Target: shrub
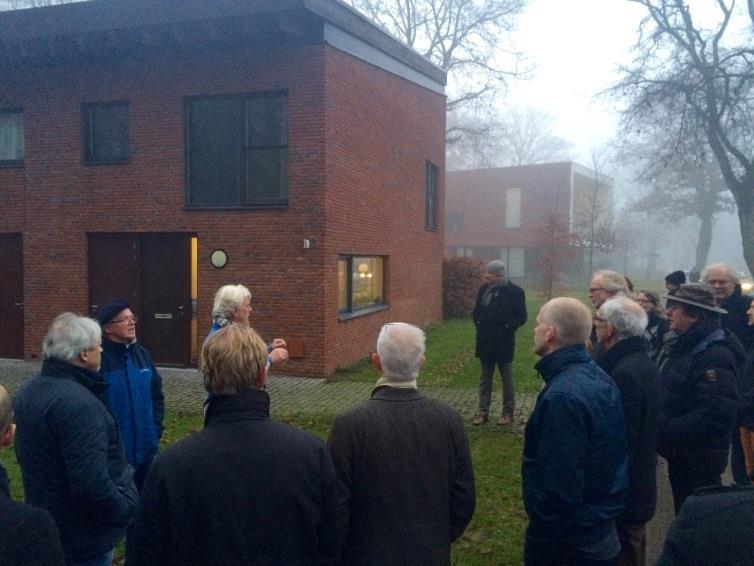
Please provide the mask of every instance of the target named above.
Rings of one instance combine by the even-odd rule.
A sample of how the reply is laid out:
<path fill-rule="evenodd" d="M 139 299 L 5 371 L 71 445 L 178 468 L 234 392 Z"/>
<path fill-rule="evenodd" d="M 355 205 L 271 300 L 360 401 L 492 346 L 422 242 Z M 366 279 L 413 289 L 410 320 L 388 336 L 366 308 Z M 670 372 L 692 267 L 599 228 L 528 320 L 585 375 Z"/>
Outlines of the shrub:
<path fill-rule="evenodd" d="M 443 263 L 443 313 L 445 318 L 463 318 L 471 315 L 476 299 L 477 292 L 483 280 L 483 262 L 478 259 L 457 256 L 445 259 Z"/>

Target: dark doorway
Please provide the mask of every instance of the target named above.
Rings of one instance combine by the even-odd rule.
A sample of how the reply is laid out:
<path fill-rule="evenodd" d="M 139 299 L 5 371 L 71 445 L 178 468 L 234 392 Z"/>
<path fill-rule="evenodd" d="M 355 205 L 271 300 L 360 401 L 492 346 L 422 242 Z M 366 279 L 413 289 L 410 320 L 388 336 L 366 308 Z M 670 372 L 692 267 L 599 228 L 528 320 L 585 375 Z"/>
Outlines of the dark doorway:
<path fill-rule="evenodd" d="M 23 249 L 22 238 L 20 234 L 0 234 L 0 256 L 3 262 L 3 274 L 0 278 L 0 357 L 22 359 L 24 354 L 23 347 L 24 341 L 23 268 Z"/>
<path fill-rule="evenodd" d="M 190 364 L 190 331 L 191 313 L 190 290 L 190 236 L 182 234 L 89 234 L 89 280 L 90 304 L 92 311 L 105 302 L 118 298 L 126 298 L 132 303 L 132 309 L 139 319 L 137 334 L 139 340 L 150 352 L 156 363 L 185 366 Z"/>

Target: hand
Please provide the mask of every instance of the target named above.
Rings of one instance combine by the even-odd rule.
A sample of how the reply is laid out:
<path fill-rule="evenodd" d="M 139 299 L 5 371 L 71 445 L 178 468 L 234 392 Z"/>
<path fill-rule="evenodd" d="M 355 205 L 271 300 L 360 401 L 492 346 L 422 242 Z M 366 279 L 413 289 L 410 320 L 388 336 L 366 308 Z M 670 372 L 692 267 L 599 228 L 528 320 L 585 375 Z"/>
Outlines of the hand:
<path fill-rule="evenodd" d="M 279 347 L 274 349 L 270 352 L 269 356 L 273 365 L 275 365 L 286 362 L 289 358 L 289 354 L 287 350 L 283 347 Z"/>
<path fill-rule="evenodd" d="M 285 340 L 281 338 L 274 338 L 270 345 L 270 351 L 272 351 L 278 348 L 287 348 L 287 344 Z"/>

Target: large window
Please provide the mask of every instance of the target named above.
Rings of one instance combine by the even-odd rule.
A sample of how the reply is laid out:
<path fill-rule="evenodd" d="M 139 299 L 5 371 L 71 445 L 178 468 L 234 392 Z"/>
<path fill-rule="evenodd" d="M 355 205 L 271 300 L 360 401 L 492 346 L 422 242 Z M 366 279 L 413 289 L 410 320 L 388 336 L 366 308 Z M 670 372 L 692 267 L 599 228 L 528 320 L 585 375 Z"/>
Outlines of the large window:
<path fill-rule="evenodd" d="M 189 99 L 186 104 L 187 144 L 188 205 L 195 207 L 267 206 L 285 204 L 287 196 L 287 115 L 285 94 L 271 94 Z"/>
<path fill-rule="evenodd" d="M 23 165 L 24 155 L 24 137 L 23 118 L 22 111 L 17 109 L 11 110 L 6 110 L 0 109 L 0 167 L 10 167 Z"/>
<path fill-rule="evenodd" d="M 129 102 L 116 102 L 114 103 L 105 103 L 87 104 L 83 106 L 84 134 L 84 161 L 88 164 L 101 164 L 126 163 L 129 159 Z"/>
<path fill-rule="evenodd" d="M 425 179 L 426 187 L 426 221 L 425 225 L 427 230 L 433 231 L 437 229 L 437 215 L 438 203 L 437 190 L 439 171 L 438 166 L 427 160 L 426 165 Z"/>
<path fill-rule="evenodd" d="M 521 228 L 521 188 L 507 188 L 505 192 L 505 228 Z"/>
<path fill-rule="evenodd" d="M 507 273 L 510 278 L 524 278 L 526 274 L 525 271 L 525 247 L 505 247 L 500 249 L 500 258 L 505 264 L 507 268 Z"/>
<path fill-rule="evenodd" d="M 362 256 L 343 256 L 338 259 L 338 289 L 339 295 L 338 308 L 340 313 L 353 313 L 386 304 L 385 289 L 385 258 L 377 256 L 368 257 Z"/>

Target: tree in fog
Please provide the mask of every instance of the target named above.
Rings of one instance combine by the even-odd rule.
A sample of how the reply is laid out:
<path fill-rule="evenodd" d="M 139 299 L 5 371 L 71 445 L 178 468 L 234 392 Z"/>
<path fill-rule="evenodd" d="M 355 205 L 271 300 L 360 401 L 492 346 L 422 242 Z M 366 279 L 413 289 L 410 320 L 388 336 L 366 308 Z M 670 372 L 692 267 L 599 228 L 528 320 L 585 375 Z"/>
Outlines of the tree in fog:
<path fill-rule="evenodd" d="M 736 5 L 735 0 L 723 0 L 696 4 L 715 11 L 714 21 L 699 23 L 696 11 L 684 0 L 629 0 L 643 7 L 647 13 L 640 24 L 633 63 L 622 69 L 623 78 L 611 91 L 624 100 L 623 127 L 629 135 L 654 117 L 660 117 L 672 136 L 678 140 L 701 138 L 705 141 L 719 168 L 726 187 L 731 191 L 737 205 L 745 259 L 750 269 L 754 272 L 754 33 L 754 0 Z"/>
<path fill-rule="evenodd" d="M 505 110 L 491 119 L 487 119 L 488 129 L 476 135 L 470 134 L 459 143 L 448 147 L 448 169 L 461 169 L 525 165 L 559 161 L 566 161 L 571 159 L 572 144 L 553 133 L 553 116 L 540 110 L 528 107 L 513 107 Z M 474 124 L 474 117 L 461 119 L 462 123 Z M 449 123 L 454 119 L 450 116 Z"/>
<path fill-rule="evenodd" d="M 541 275 L 541 287 L 543 295 L 548 301 L 555 295 L 559 284 L 562 280 L 576 254 L 573 242 L 574 238 L 570 231 L 567 215 L 557 209 L 557 202 L 554 202 L 548 209 L 541 219 L 542 223 L 537 230 L 536 243 L 540 251 L 538 263 Z"/>
<path fill-rule="evenodd" d="M 520 56 L 509 43 L 510 33 L 514 30 L 517 18 L 526 4 L 526 0 L 351 0 L 351 5 L 395 37 L 416 50 L 448 73 L 449 95 L 447 104 L 449 113 L 462 109 L 479 109 L 504 87 L 507 78 L 519 75 Z M 455 143 L 466 136 L 483 133 L 488 127 L 484 121 L 463 122 L 456 120 L 446 128 L 448 143 Z"/>

